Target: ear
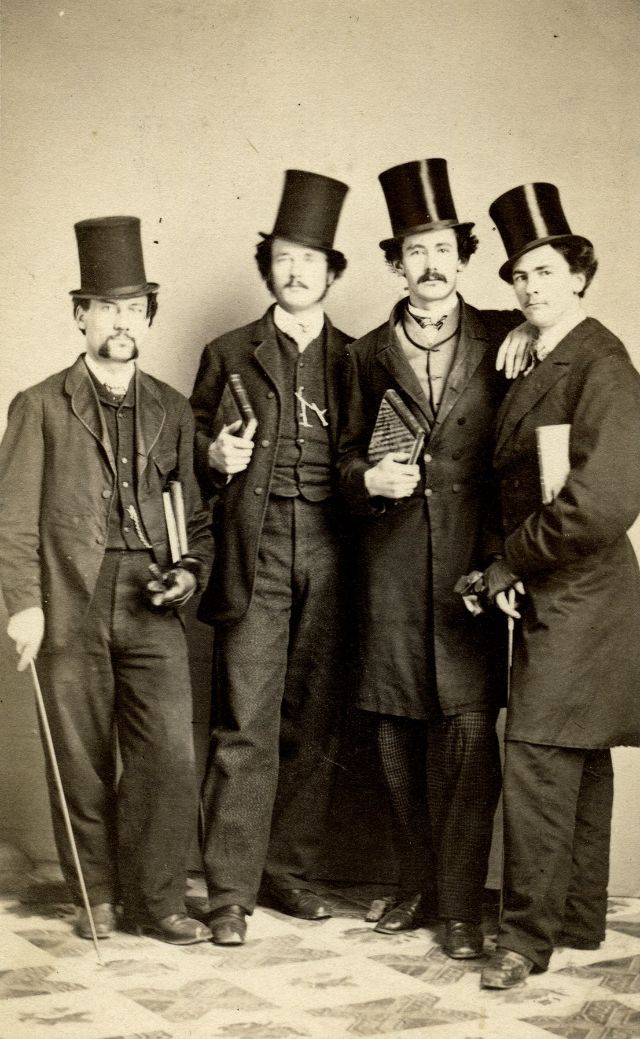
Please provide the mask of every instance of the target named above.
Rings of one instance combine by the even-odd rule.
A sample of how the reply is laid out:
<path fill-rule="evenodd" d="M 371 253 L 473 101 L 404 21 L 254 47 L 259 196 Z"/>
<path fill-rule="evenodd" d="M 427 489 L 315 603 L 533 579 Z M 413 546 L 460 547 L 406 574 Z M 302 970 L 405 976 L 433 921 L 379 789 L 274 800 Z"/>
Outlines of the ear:
<path fill-rule="evenodd" d="M 456 269 L 459 274 L 464 271 L 468 264 L 468 260 L 458 259 Z"/>
<path fill-rule="evenodd" d="M 586 285 L 586 275 L 582 272 L 572 272 L 573 286 L 574 286 L 573 290 L 575 295 L 579 296 L 584 290 Z"/>
<path fill-rule="evenodd" d="M 86 312 L 79 303 L 76 306 L 74 315 L 75 319 L 77 325 L 80 330 L 85 331 L 86 329 Z"/>
<path fill-rule="evenodd" d="M 328 288 L 332 285 L 335 280 L 335 272 L 332 270 L 328 270 L 327 273 L 327 288 Z"/>

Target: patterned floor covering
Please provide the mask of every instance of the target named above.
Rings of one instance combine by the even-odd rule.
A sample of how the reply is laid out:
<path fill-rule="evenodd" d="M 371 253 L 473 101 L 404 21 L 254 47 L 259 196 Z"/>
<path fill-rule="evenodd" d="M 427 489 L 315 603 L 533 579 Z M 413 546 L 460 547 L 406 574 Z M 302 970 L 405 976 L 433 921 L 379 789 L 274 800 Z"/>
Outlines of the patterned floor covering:
<path fill-rule="evenodd" d="M 455 962 L 443 956 L 439 932 L 425 929 L 395 937 L 376 935 L 362 917 L 372 891 L 331 890 L 336 916 L 323 922 L 301 922 L 261 907 L 251 919 L 245 947 L 225 949 L 209 944 L 180 948 L 120 933 L 100 943 L 103 965 L 97 964 L 92 944 L 75 937 L 70 927 L 70 907 L 38 894 L 39 901 L 24 902 L 9 893 L 0 899 L 0 1039 L 314 1039 L 383 1036 L 387 1039 L 543 1039 L 554 1035 L 574 1039 L 638 1039 L 640 1035 L 640 900 L 611 899 L 606 943 L 596 953 L 557 949 L 549 971 L 508 992 L 480 991 L 478 981 L 482 961 Z M 200 882 L 193 881 L 191 895 L 195 905 L 202 896 Z M 488 948 L 493 922 L 489 914 L 486 925 Z"/>

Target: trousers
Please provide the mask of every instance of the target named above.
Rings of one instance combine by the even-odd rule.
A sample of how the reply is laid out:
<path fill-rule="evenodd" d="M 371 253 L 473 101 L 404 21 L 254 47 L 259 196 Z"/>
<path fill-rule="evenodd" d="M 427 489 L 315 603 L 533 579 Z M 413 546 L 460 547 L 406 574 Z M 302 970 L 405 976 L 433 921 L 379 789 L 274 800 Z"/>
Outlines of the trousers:
<path fill-rule="evenodd" d="M 426 722 L 390 716 L 380 717 L 378 724 L 378 744 L 383 772 L 390 796 L 393 846 L 399 870 L 399 897 L 420 893 L 441 918 L 480 923 L 494 816 L 500 792 L 501 774 L 495 711 L 471 711 Z"/>
<path fill-rule="evenodd" d="M 175 611 L 153 610 L 146 605 L 144 593 L 151 556 L 148 552 L 107 551 L 83 626 L 61 652 L 44 652 L 38 658 L 38 673 L 90 903 L 122 902 L 127 915 L 158 918 L 184 910 L 186 860 L 197 809 L 192 724 L 192 699 L 184 629 Z M 55 784 L 47 767 L 54 833 L 63 873 L 76 905 L 81 899 Z M 121 773 L 117 779 L 115 737 L 120 751 Z"/>
<path fill-rule="evenodd" d="M 555 944 L 562 933 L 588 942 L 601 942 L 605 937 L 610 838 L 613 797 L 613 771 L 610 750 L 586 750 L 506 741 L 504 787 L 504 906 L 497 944 L 528 957 L 541 969 L 546 969 Z"/>
<path fill-rule="evenodd" d="M 208 765 L 202 789 L 202 807 L 204 823 L 203 858 L 211 908 L 237 903 L 252 913 L 263 876 L 273 888 L 307 887 L 321 851 L 331 791 L 341 712 L 340 696 L 341 622 L 340 523 L 333 501 L 310 503 L 300 498 L 273 498 L 269 501 L 262 533 L 252 599 L 246 614 L 239 620 L 216 628 L 214 714 Z"/>

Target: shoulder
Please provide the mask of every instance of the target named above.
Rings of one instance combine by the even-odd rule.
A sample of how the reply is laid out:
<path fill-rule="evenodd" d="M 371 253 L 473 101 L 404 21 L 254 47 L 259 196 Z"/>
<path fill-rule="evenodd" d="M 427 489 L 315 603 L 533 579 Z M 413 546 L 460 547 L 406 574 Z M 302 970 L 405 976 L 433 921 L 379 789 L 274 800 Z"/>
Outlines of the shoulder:
<path fill-rule="evenodd" d="M 376 352 L 383 338 L 388 337 L 389 322 L 386 321 L 381 324 L 364 335 L 352 341 L 348 347 L 348 352 L 354 357 L 359 357 L 363 358 L 371 354 Z"/>
<path fill-rule="evenodd" d="M 492 340 L 498 340 L 498 345 L 508 334 L 511 330 L 524 321 L 523 313 L 518 309 L 510 310 L 479 309 L 463 301 L 465 319 L 468 323 L 475 324 L 479 329 L 483 329 Z"/>
<path fill-rule="evenodd" d="M 179 391 L 167 383 L 144 371 L 139 369 L 139 376 L 141 385 L 159 399 L 165 407 L 181 410 L 189 406 L 187 398 Z"/>
<path fill-rule="evenodd" d="M 204 352 L 214 356 L 218 354 L 237 353 L 248 349 L 263 339 L 268 329 L 268 321 L 270 310 L 265 315 L 247 324 L 231 330 L 215 338 L 205 345 Z"/>

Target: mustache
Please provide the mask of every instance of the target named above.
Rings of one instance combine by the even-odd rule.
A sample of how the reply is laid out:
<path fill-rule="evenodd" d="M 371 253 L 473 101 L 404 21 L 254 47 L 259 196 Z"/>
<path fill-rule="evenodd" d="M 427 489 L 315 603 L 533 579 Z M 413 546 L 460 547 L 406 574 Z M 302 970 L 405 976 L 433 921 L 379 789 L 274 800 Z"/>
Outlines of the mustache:
<path fill-rule="evenodd" d="M 418 285 L 430 280 L 432 281 L 434 280 L 441 281 L 447 283 L 447 278 L 438 272 L 438 271 L 428 268 L 418 280 Z"/>
<path fill-rule="evenodd" d="M 308 289 L 308 286 L 298 278 L 291 277 L 285 286 L 285 288 L 296 287 L 300 287 Z"/>

